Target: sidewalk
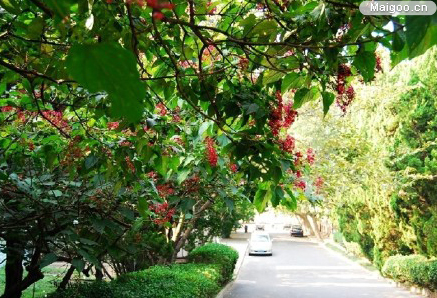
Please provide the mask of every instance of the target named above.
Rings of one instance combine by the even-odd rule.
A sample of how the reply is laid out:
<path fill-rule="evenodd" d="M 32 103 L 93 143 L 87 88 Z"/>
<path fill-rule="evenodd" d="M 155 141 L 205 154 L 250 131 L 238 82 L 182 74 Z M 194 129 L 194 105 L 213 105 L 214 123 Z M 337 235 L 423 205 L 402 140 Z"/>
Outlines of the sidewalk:
<path fill-rule="evenodd" d="M 236 278 L 238 274 L 239 270 L 246 255 L 248 244 L 248 240 L 250 236 L 250 233 L 244 234 L 246 233 L 240 233 L 236 232 L 238 233 L 233 233 L 231 234 L 231 238 L 225 238 L 227 239 L 222 238 L 219 240 L 219 244 L 220 243 L 230 246 L 236 250 L 238 251 L 239 257 L 236 264 L 234 272 L 234 278 Z"/>

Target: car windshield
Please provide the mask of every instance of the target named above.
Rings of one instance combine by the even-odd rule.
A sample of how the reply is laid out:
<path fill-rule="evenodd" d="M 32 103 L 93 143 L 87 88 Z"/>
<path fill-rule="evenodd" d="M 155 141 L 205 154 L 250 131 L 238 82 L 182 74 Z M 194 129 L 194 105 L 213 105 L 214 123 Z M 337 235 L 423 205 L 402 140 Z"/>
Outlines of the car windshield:
<path fill-rule="evenodd" d="M 269 237 L 268 235 L 260 234 L 255 234 L 254 236 L 253 234 L 251 240 L 255 242 L 269 242 L 270 240 L 269 241 Z"/>

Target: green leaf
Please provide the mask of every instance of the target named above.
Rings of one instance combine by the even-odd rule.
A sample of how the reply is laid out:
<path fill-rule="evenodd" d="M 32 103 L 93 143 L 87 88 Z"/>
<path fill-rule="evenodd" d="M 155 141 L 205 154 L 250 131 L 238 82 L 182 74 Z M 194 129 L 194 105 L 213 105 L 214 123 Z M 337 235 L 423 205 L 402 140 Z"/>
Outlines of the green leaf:
<path fill-rule="evenodd" d="M 51 253 L 47 253 L 42 259 L 40 263 L 40 268 L 43 268 L 53 263 L 58 259 L 56 255 L 57 254 Z"/>
<path fill-rule="evenodd" d="M 404 32 L 397 31 L 399 32 L 395 32 L 393 35 L 392 49 L 397 52 L 400 52 L 403 48 L 405 44 L 405 36 Z"/>
<path fill-rule="evenodd" d="M 17 0 L 0 0 L 0 6 L 6 10 L 6 11 L 11 13 L 12 14 L 19 14 L 21 10 L 20 9 Z"/>
<path fill-rule="evenodd" d="M 417 15 L 412 15 L 406 16 L 405 27 L 406 25 L 406 40 L 409 50 L 409 59 L 413 58 L 422 54 L 433 45 L 437 44 L 437 14 L 429 16 Z"/>
<path fill-rule="evenodd" d="M 225 203 L 230 212 L 232 212 L 234 209 L 234 201 L 232 199 L 226 198 L 225 199 Z"/>
<path fill-rule="evenodd" d="M 66 62 L 67 70 L 72 77 L 91 92 L 107 91 L 111 104 L 111 112 L 114 117 L 119 118 L 124 118 L 130 122 L 137 122 L 142 118 L 143 112 L 143 107 L 142 102 L 145 95 L 145 89 L 140 79 L 136 65 L 136 61 L 133 54 L 116 43 L 101 43 L 90 45 L 74 45 L 70 50 Z"/>
<path fill-rule="evenodd" d="M 188 176 L 190 173 L 190 169 L 186 168 L 178 172 L 177 183 L 180 184 L 184 181 L 185 181 Z"/>
<path fill-rule="evenodd" d="M 96 266 L 96 268 L 101 269 L 101 267 L 100 263 L 95 256 L 92 255 L 86 251 L 82 249 L 79 249 L 77 252 L 81 255 L 89 262 Z"/>
<path fill-rule="evenodd" d="M 275 82 L 282 78 L 285 74 L 282 72 L 277 71 L 275 70 L 271 70 L 271 69 L 267 71 L 264 74 L 262 83 L 265 85 Z"/>
<path fill-rule="evenodd" d="M 293 104 L 294 109 L 298 109 L 299 108 L 305 103 L 309 101 L 315 100 L 320 94 L 317 87 L 313 87 L 310 89 L 306 88 L 302 88 L 298 90 L 295 94 L 294 99 L 294 106 Z"/>
<path fill-rule="evenodd" d="M 323 104 L 323 110 L 325 117 L 328 112 L 330 107 L 334 101 L 335 100 L 335 96 L 333 93 L 329 92 L 322 92 Z"/>
<path fill-rule="evenodd" d="M 143 197 L 139 197 L 138 202 L 138 210 L 140 214 L 143 218 L 147 218 L 148 216 L 148 212 L 147 214 L 148 207 L 149 207 L 147 202 L 145 198 Z"/>
<path fill-rule="evenodd" d="M 85 265 L 85 262 L 84 261 L 80 259 L 74 258 L 71 263 L 76 269 L 80 274 L 84 269 Z"/>
<path fill-rule="evenodd" d="M 72 6 L 78 2 L 77 0 L 61 0 L 63 1 L 55 0 L 45 0 L 44 3 L 58 16 L 62 19 L 70 15 L 70 10 L 71 6 Z"/>
<path fill-rule="evenodd" d="M 267 192 L 267 190 L 258 189 L 258 190 L 255 195 L 253 203 L 258 211 L 258 212 L 262 212 L 265 209 L 267 201 L 265 200 Z"/>
<path fill-rule="evenodd" d="M 356 56 L 354 60 L 353 64 L 359 71 L 363 77 L 366 82 L 373 80 L 376 63 L 376 58 L 374 53 L 372 52 L 363 51 L 359 51 Z"/>
<path fill-rule="evenodd" d="M 51 192 L 55 197 L 59 197 L 62 196 L 62 192 L 59 190 L 52 190 Z"/>

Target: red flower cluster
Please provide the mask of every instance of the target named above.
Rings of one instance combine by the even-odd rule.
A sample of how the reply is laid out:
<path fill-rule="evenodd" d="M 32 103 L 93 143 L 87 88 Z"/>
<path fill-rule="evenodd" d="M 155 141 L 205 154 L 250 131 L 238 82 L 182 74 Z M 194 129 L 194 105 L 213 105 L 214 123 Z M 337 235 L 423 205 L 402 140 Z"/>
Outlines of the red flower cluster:
<path fill-rule="evenodd" d="M 274 136 L 278 135 L 281 128 L 289 128 L 294 122 L 299 113 L 293 109 L 291 104 L 289 104 L 284 107 L 283 102 L 281 91 L 277 90 L 275 95 L 277 100 L 277 107 L 271 111 L 268 123 Z M 285 116 L 283 120 L 283 112 L 285 112 Z"/>
<path fill-rule="evenodd" d="M 282 140 L 279 141 L 281 149 L 286 152 L 290 153 L 294 150 L 295 146 L 295 138 L 291 136 L 287 136 L 286 139 Z"/>
<path fill-rule="evenodd" d="M 238 64 L 239 66 L 242 70 L 246 70 L 248 68 L 249 64 L 249 60 L 247 58 L 243 57 L 242 56 L 239 60 Z"/>
<path fill-rule="evenodd" d="M 133 144 L 131 142 L 127 141 L 122 141 L 121 143 L 120 141 L 120 146 L 127 147 L 129 147 Z"/>
<path fill-rule="evenodd" d="M 158 175 L 156 172 L 152 171 L 148 173 L 147 172 L 147 177 L 151 178 L 152 179 L 157 179 Z"/>
<path fill-rule="evenodd" d="M 174 194 L 174 190 L 171 186 L 171 185 L 167 183 L 168 184 L 157 185 L 157 187 L 156 187 L 158 191 L 159 196 L 163 198 L 166 198 L 171 195 Z"/>
<path fill-rule="evenodd" d="M 10 106 L 4 106 L 2 107 L 1 108 L 1 112 L 9 112 L 14 111 L 14 107 Z"/>
<path fill-rule="evenodd" d="M 136 169 L 134 165 L 129 156 L 126 156 L 125 159 L 126 163 L 128 167 L 132 173 L 135 173 Z"/>
<path fill-rule="evenodd" d="M 161 116 L 165 116 L 167 114 L 167 110 L 164 104 L 163 103 L 158 103 L 156 106 L 156 110 L 157 108 L 158 112 Z"/>
<path fill-rule="evenodd" d="M 297 178 L 301 178 L 302 176 L 302 172 L 299 170 L 297 170 L 296 173 L 295 172 Z"/>
<path fill-rule="evenodd" d="M 156 224 L 163 224 L 169 221 L 175 213 L 175 208 L 169 208 L 169 206 L 167 202 L 161 204 L 157 203 L 149 206 L 149 210 L 155 213 L 158 217 L 153 220 Z"/>
<path fill-rule="evenodd" d="M 179 114 L 180 112 L 180 107 L 176 107 L 173 111 L 172 113 L 173 119 L 172 117 L 172 122 L 177 123 L 181 122 L 181 118 Z"/>
<path fill-rule="evenodd" d="M 336 103 L 345 114 L 347 108 L 350 104 L 354 98 L 355 96 L 354 88 L 350 85 L 346 90 L 346 78 L 352 75 L 350 68 L 350 67 L 344 64 L 340 64 L 338 69 L 337 84 L 337 91 L 338 93 Z"/>
<path fill-rule="evenodd" d="M 306 183 L 304 181 L 300 180 L 298 181 L 296 181 L 295 184 L 296 187 L 302 189 L 300 190 L 305 191 L 306 187 Z"/>
<path fill-rule="evenodd" d="M 377 55 L 376 58 L 376 70 L 374 71 L 379 72 L 383 72 L 383 70 L 381 64 L 381 60 L 380 56 Z"/>
<path fill-rule="evenodd" d="M 199 190 L 199 186 L 200 178 L 198 175 L 194 175 L 193 177 L 184 181 L 183 185 L 186 189 L 186 191 L 190 193 L 195 192 L 196 192 Z"/>
<path fill-rule="evenodd" d="M 284 107 L 285 114 L 285 118 L 283 123 L 283 127 L 288 128 L 294 123 L 298 115 L 298 112 L 292 108 L 292 102 Z"/>
<path fill-rule="evenodd" d="M 315 185 L 318 191 L 323 187 L 324 182 L 323 178 L 319 176 L 319 178 L 318 176 L 315 182 Z"/>
<path fill-rule="evenodd" d="M 210 137 L 205 138 L 205 139 L 207 158 L 211 166 L 215 167 L 216 165 L 217 167 L 218 157 L 215 147 L 215 140 Z"/>
<path fill-rule="evenodd" d="M 114 130 L 118 128 L 119 126 L 119 122 L 108 122 L 107 124 L 107 128 L 111 130 Z"/>
<path fill-rule="evenodd" d="M 312 148 L 308 148 L 307 151 L 307 160 L 309 164 L 313 164 L 315 160 L 315 156 L 314 152 Z"/>
<path fill-rule="evenodd" d="M 236 173 L 238 171 L 238 167 L 235 163 L 231 163 L 230 166 L 230 170 L 234 173 Z"/>
<path fill-rule="evenodd" d="M 147 4 L 147 6 L 151 7 L 154 11 L 152 15 L 153 18 L 158 20 L 162 20 L 164 18 L 164 14 L 160 10 L 167 9 L 171 10 L 175 8 L 175 5 L 171 3 L 166 1 L 150 0 L 126 0 L 126 4 L 131 4 L 135 3 L 141 7 Z M 109 4 L 113 3 L 113 0 L 107 0 L 105 1 Z"/>
<path fill-rule="evenodd" d="M 296 166 L 300 164 L 301 162 L 301 160 L 303 156 L 301 152 L 299 150 L 297 153 L 296 151 L 294 158 L 295 156 L 295 160 L 294 163 Z"/>
<path fill-rule="evenodd" d="M 210 9 L 208 13 L 208 14 L 212 15 L 217 11 L 217 7 L 213 7 L 215 8 Z M 212 2 L 210 1 L 208 2 L 207 3 L 207 10 L 212 4 Z"/>
<path fill-rule="evenodd" d="M 64 120 L 63 119 L 63 113 L 58 111 L 50 110 L 45 110 L 47 111 L 42 111 L 42 114 L 44 117 L 46 119 L 54 125 L 59 128 L 67 128 L 69 127 L 68 123 Z"/>

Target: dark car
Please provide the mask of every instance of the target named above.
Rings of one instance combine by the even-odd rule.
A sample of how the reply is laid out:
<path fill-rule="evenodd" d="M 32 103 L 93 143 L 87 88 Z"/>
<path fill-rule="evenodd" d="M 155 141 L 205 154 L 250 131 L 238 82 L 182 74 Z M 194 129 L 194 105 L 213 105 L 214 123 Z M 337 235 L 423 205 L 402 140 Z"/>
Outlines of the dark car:
<path fill-rule="evenodd" d="M 301 225 L 294 225 L 291 227 L 290 234 L 292 236 L 296 236 L 303 237 L 303 230 Z"/>
<path fill-rule="evenodd" d="M 256 226 L 256 230 L 260 231 L 264 231 L 265 230 L 265 226 L 262 224 L 257 224 Z"/>

